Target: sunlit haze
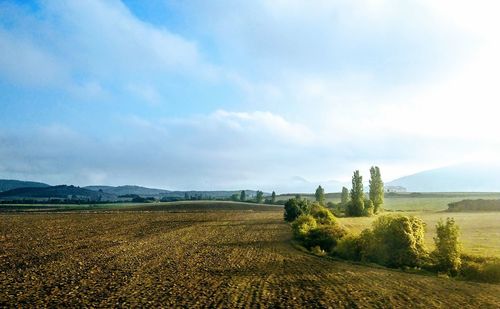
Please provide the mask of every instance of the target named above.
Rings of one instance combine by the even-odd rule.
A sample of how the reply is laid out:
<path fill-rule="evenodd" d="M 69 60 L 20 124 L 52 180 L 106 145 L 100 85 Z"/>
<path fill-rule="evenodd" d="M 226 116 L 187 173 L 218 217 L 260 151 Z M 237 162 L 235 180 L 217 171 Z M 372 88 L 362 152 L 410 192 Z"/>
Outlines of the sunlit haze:
<path fill-rule="evenodd" d="M 500 1 L 133 1 L 0 1 L 0 178 L 42 181 L 52 184 L 113 185 L 133 184 L 169 189 L 258 189 L 286 193 L 290 182 L 304 179 L 315 185 L 323 183 L 327 191 L 336 190 L 328 181 L 349 182 L 353 170 L 358 169 L 367 177 L 370 166 L 379 165 L 385 181 L 430 169 L 466 163 L 496 162 L 500 154 L 500 76 Z"/>

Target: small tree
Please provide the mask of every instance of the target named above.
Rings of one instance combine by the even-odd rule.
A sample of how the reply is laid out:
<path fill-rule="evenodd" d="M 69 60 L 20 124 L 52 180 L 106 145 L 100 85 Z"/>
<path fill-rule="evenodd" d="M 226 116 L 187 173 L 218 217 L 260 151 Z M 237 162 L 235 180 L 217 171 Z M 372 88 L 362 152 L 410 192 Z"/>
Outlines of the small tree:
<path fill-rule="evenodd" d="M 352 180 L 351 198 L 351 200 L 346 209 L 348 216 L 362 216 L 364 209 L 364 193 L 363 189 L 362 176 L 360 176 L 359 170 L 356 170 L 353 175 Z"/>
<path fill-rule="evenodd" d="M 382 181 L 379 167 L 373 165 L 370 170 L 370 174 L 371 178 L 369 182 L 369 197 L 373 204 L 373 212 L 378 213 L 384 201 L 384 185 Z"/>
<path fill-rule="evenodd" d="M 271 198 L 271 202 L 273 205 L 276 201 L 276 195 L 275 191 L 272 191 Z"/>
<path fill-rule="evenodd" d="M 453 275 L 456 275 L 461 265 L 461 244 L 459 240 L 459 228 L 456 224 L 453 218 L 447 218 L 445 224 L 442 219 L 436 224 L 436 236 L 434 240 L 436 248 L 433 255 L 436 259 L 438 269 L 449 273 Z"/>
<path fill-rule="evenodd" d="M 263 197 L 263 192 L 261 191 L 257 191 L 256 194 L 256 202 L 258 203 L 262 203 L 264 198 Z"/>
<path fill-rule="evenodd" d="M 315 192 L 315 200 L 321 204 L 322 205 L 324 205 L 325 199 L 324 193 L 324 189 L 319 185 Z"/>
<path fill-rule="evenodd" d="M 231 195 L 231 200 L 234 201 L 238 201 L 239 199 L 239 197 L 237 193 Z"/>
<path fill-rule="evenodd" d="M 341 199 L 341 204 L 342 206 L 346 206 L 349 201 L 349 190 L 345 187 L 342 188 Z"/>
<path fill-rule="evenodd" d="M 317 203 L 316 203 L 311 206 L 310 210 L 310 214 L 315 218 L 318 224 L 323 225 L 335 225 L 338 223 L 336 218 L 330 210 L 323 206 L 322 206 Z"/>
<path fill-rule="evenodd" d="M 302 199 L 292 198 L 287 201 L 284 206 L 284 217 L 285 221 L 292 222 L 297 219 L 300 215 L 305 214 L 309 214 L 310 210 L 310 206 L 308 201 L 304 199 Z"/>
<path fill-rule="evenodd" d="M 240 194 L 240 201 L 245 201 L 246 199 L 246 194 L 245 190 L 242 190 Z"/>

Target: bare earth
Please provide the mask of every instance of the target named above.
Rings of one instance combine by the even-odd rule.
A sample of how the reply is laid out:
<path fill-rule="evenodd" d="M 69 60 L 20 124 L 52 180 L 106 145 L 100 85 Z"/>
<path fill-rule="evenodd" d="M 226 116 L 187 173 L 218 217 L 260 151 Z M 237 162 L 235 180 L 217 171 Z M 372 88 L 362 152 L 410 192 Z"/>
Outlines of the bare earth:
<path fill-rule="evenodd" d="M 500 308 L 500 286 L 466 282 L 351 264 L 310 255 L 292 247 L 290 227 L 282 221 L 282 209 L 278 211 L 223 211 L 187 213 L 147 212 L 0 214 L 0 306 L 95 306 L 102 307 L 143 305 L 157 307 L 295 307 L 384 308 L 389 307 Z"/>

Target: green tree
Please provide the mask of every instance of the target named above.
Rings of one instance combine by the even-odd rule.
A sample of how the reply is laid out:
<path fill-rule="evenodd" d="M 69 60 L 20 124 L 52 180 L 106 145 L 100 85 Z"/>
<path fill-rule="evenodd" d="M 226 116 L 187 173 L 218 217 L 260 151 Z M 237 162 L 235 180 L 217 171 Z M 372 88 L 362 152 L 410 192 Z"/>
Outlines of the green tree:
<path fill-rule="evenodd" d="M 287 201 L 284 206 L 284 217 L 285 221 L 290 222 L 292 222 L 297 219 L 300 215 L 305 214 L 309 214 L 310 210 L 310 205 L 308 201 L 304 199 L 302 199 L 292 198 Z"/>
<path fill-rule="evenodd" d="M 246 199 L 246 194 L 245 190 L 242 190 L 240 194 L 240 201 L 245 201 Z"/>
<path fill-rule="evenodd" d="M 262 203 L 264 198 L 263 197 L 263 192 L 261 191 L 257 191 L 256 194 L 256 202 L 258 203 Z"/>
<path fill-rule="evenodd" d="M 322 205 L 324 205 L 325 200 L 324 189 L 319 185 L 315 192 L 315 200 L 321 204 Z"/>
<path fill-rule="evenodd" d="M 436 226 L 436 236 L 434 239 L 436 249 L 433 253 L 433 255 L 436 259 L 438 270 L 445 271 L 456 276 L 461 265 L 461 244 L 459 240 L 459 228 L 456 224 L 453 218 L 447 218 L 445 224 L 441 219 Z"/>
<path fill-rule="evenodd" d="M 362 254 L 362 258 L 385 266 L 394 267 L 411 266 L 409 267 L 421 266 L 429 256 L 424 244 L 425 224 L 421 219 L 411 216 L 381 216 L 372 225 L 372 230 L 366 230 L 361 234 Z"/>
<path fill-rule="evenodd" d="M 352 188 L 350 193 L 351 197 L 351 201 L 347 206 L 347 214 L 350 216 L 362 216 L 364 209 L 364 194 L 363 187 L 362 176 L 360 176 L 359 170 L 356 170 L 353 175 L 352 180 Z"/>
<path fill-rule="evenodd" d="M 235 193 L 231 195 L 231 199 L 232 201 L 236 201 L 240 200 L 239 197 L 240 196 L 236 193 Z"/>
<path fill-rule="evenodd" d="M 349 190 L 345 187 L 342 188 L 341 199 L 341 205 L 344 206 L 349 202 Z"/>
<path fill-rule="evenodd" d="M 369 197 L 373 204 L 373 212 L 378 213 L 382 206 L 384 202 L 384 185 L 381 176 L 380 169 L 376 166 L 372 166 L 370 169 L 370 174 L 371 178 L 369 182 Z"/>
<path fill-rule="evenodd" d="M 273 205 L 276 201 L 276 195 L 275 191 L 272 191 L 271 198 L 271 202 Z"/>

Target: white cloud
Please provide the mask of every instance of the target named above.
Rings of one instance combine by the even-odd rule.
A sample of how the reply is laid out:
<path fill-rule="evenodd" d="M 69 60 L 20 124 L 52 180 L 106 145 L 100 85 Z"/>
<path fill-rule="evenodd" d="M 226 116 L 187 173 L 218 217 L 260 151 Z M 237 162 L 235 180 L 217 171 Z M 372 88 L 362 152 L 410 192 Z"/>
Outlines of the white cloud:
<path fill-rule="evenodd" d="M 20 84 L 24 86 L 33 86 L 37 87 L 44 86 L 53 86 L 66 81 L 67 77 L 67 67 L 51 54 L 51 53 L 36 46 L 30 41 L 26 39 L 20 38 L 0 28 L 0 49 L 1 53 L 0 62 L 0 75 L 12 82 Z"/>

